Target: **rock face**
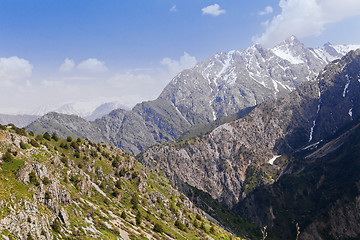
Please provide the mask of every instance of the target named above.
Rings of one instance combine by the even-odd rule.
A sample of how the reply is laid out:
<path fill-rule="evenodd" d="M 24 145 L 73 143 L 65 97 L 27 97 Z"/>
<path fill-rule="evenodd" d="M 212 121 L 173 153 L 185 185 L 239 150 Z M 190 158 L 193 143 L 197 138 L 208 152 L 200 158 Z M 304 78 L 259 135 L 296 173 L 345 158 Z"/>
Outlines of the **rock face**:
<path fill-rule="evenodd" d="M 138 156 L 139 161 L 152 168 L 159 170 L 171 179 L 179 179 L 208 193 L 214 198 L 226 204 L 230 207 L 246 196 L 244 190 L 244 184 L 249 166 L 265 164 L 274 156 L 278 155 L 289 154 L 308 145 L 325 139 L 357 118 L 360 110 L 360 100 L 359 96 L 360 50 L 348 54 L 340 60 L 331 63 L 319 75 L 316 81 L 307 82 L 301 85 L 294 91 L 283 98 L 262 103 L 246 116 L 236 121 L 219 126 L 209 134 L 193 139 L 171 144 L 165 144 L 154 146 L 145 151 Z M 271 183 L 274 179 L 269 178 L 267 182 Z"/>
<path fill-rule="evenodd" d="M 170 142 L 178 139 L 184 131 L 195 125 L 208 123 L 220 118 L 234 114 L 245 108 L 254 106 L 266 100 L 283 97 L 296 88 L 303 82 L 312 80 L 329 61 L 344 55 L 347 50 L 353 49 L 357 46 L 326 45 L 322 48 L 316 49 L 308 49 L 293 36 L 273 48 L 267 49 L 257 44 L 244 50 L 219 53 L 198 64 L 192 69 L 185 70 L 177 75 L 167 86 L 156 100 L 141 103 L 137 105 L 130 111 L 116 110 L 94 122 L 87 123 L 83 121 L 72 119 L 64 115 L 47 115 L 28 126 L 27 130 L 39 133 L 59 131 L 61 136 L 66 137 L 62 134 L 74 135 L 85 137 L 97 142 L 102 141 L 113 144 L 135 154 L 157 143 Z"/>

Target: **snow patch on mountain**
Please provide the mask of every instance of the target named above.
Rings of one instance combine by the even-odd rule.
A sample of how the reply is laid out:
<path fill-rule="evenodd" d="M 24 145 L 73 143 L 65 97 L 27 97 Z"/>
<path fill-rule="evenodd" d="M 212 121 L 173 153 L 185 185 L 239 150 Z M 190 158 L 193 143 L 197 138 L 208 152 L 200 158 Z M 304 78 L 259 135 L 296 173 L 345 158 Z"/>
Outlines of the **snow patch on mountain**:
<path fill-rule="evenodd" d="M 301 64 L 305 62 L 298 56 L 294 56 L 290 50 L 291 49 L 285 48 L 287 49 L 283 49 L 279 47 L 276 47 L 272 49 L 272 52 L 279 57 L 288 61 L 292 64 Z"/>

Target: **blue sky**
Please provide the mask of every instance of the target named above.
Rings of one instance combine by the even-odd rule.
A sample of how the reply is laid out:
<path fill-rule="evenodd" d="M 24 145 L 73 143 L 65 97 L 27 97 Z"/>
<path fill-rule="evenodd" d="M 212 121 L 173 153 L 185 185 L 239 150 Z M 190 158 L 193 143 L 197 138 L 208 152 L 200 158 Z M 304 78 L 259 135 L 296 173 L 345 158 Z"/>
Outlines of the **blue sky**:
<path fill-rule="evenodd" d="M 329 41 L 336 44 L 345 43 L 360 44 L 360 5 L 358 0 L 343 0 L 340 5 L 338 0 L 224 0 L 220 1 L 202 0 L 68 0 L 0 0 L 0 82 L 3 86 L 0 92 L 0 112 L 9 113 L 30 111 L 40 105 L 92 100 L 96 99 L 117 100 L 131 106 L 138 102 L 156 98 L 166 84 L 182 69 L 192 67 L 196 62 L 201 61 L 217 52 L 235 49 L 243 49 L 257 42 L 270 47 L 291 35 L 295 35 L 308 46 L 317 47 Z M 46 102 L 39 96 L 46 96 Z"/>

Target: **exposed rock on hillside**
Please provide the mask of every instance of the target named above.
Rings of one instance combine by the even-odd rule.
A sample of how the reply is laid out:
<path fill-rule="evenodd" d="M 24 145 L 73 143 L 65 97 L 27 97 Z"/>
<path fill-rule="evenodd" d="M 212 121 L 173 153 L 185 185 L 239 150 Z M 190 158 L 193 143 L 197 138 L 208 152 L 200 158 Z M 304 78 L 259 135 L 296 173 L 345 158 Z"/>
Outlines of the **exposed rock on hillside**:
<path fill-rule="evenodd" d="M 208 238 L 217 239 L 230 238 L 231 234 L 213 223 L 206 220 L 204 212 L 194 206 L 191 201 L 169 184 L 169 180 L 140 165 L 132 156 L 122 150 L 103 144 L 96 144 L 88 140 L 50 138 L 49 135 L 28 136 L 22 131 L 13 126 L 6 127 L 0 124 L 0 237 L 6 239 L 62 239 L 66 238 L 79 239 L 124 239 L 128 240 L 137 238 L 156 239 L 195 239 Z M 16 134 L 16 130 L 23 133 L 23 136 Z"/>

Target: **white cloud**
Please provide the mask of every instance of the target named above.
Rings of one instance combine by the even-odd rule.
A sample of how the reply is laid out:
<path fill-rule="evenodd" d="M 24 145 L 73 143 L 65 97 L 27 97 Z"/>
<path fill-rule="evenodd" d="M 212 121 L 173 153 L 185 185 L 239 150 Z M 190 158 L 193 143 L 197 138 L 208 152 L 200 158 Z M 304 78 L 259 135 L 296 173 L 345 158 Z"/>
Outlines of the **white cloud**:
<path fill-rule="evenodd" d="M 269 14 L 273 12 L 273 8 L 270 6 L 266 6 L 264 10 L 259 12 L 258 14 L 261 15 L 265 15 Z"/>
<path fill-rule="evenodd" d="M 177 10 L 177 9 L 176 5 L 173 5 L 170 9 L 169 11 L 172 12 L 176 12 Z"/>
<path fill-rule="evenodd" d="M 310 36 L 319 35 L 323 32 L 327 24 L 337 22 L 345 18 L 357 15 L 360 15 L 360 0 L 344 0 L 340 1 L 336 0 L 280 0 L 279 5 L 282 9 L 281 13 L 273 18 L 267 26 L 265 32 L 260 37 L 256 36 L 252 38 L 255 42 L 270 46 L 280 42 L 291 35 L 295 35 L 299 38 Z"/>
<path fill-rule="evenodd" d="M 80 63 L 77 67 L 80 70 L 86 72 L 94 73 L 95 72 L 103 72 L 108 70 L 108 69 L 103 61 L 101 61 L 95 58 L 90 58 Z"/>
<path fill-rule="evenodd" d="M 170 74 L 176 74 L 182 71 L 182 70 L 191 68 L 195 66 L 197 62 L 196 58 L 185 52 L 184 51 L 184 55 L 180 57 L 180 59 L 179 61 L 168 58 L 163 58 L 161 62 L 161 64 L 167 66 L 168 70 L 169 70 Z"/>
<path fill-rule="evenodd" d="M 155 79 L 148 75 L 142 74 L 136 74 L 129 71 L 129 72 L 124 73 L 120 74 L 120 73 L 110 78 L 109 78 L 107 82 L 113 86 L 113 87 L 126 89 L 127 88 L 134 85 L 139 87 L 142 85 L 146 85 L 146 84 L 154 81 Z M 134 90 L 136 90 L 134 86 Z"/>
<path fill-rule="evenodd" d="M 59 68 L 59 71 L 62 72 L 68 72 L 74 69 L 75 65 L 75 63 L 73 59 L 67 58 L 66 58 L 63 63 Z"/>
<path fill-rule="evenodd" d="M 220 14 L 224 14 L 226 11 L 222 9 L 219 8 L 221 7 L 217 4 L 213 4 L 213 5 L 208 6 L 201 9 L 202 10 L 202 14 L 205 15 L 219 16 Z"/>
<path fill-rule="evenodd" d="M 14 57 L 6 58 L 0 58 L 0 81 L 6 81 L 18 79 L 23 79 L 28 77 L 31 76 L 33 67 L 28 60 L 23 59 L 16 56 L 12 56 Z"/>

